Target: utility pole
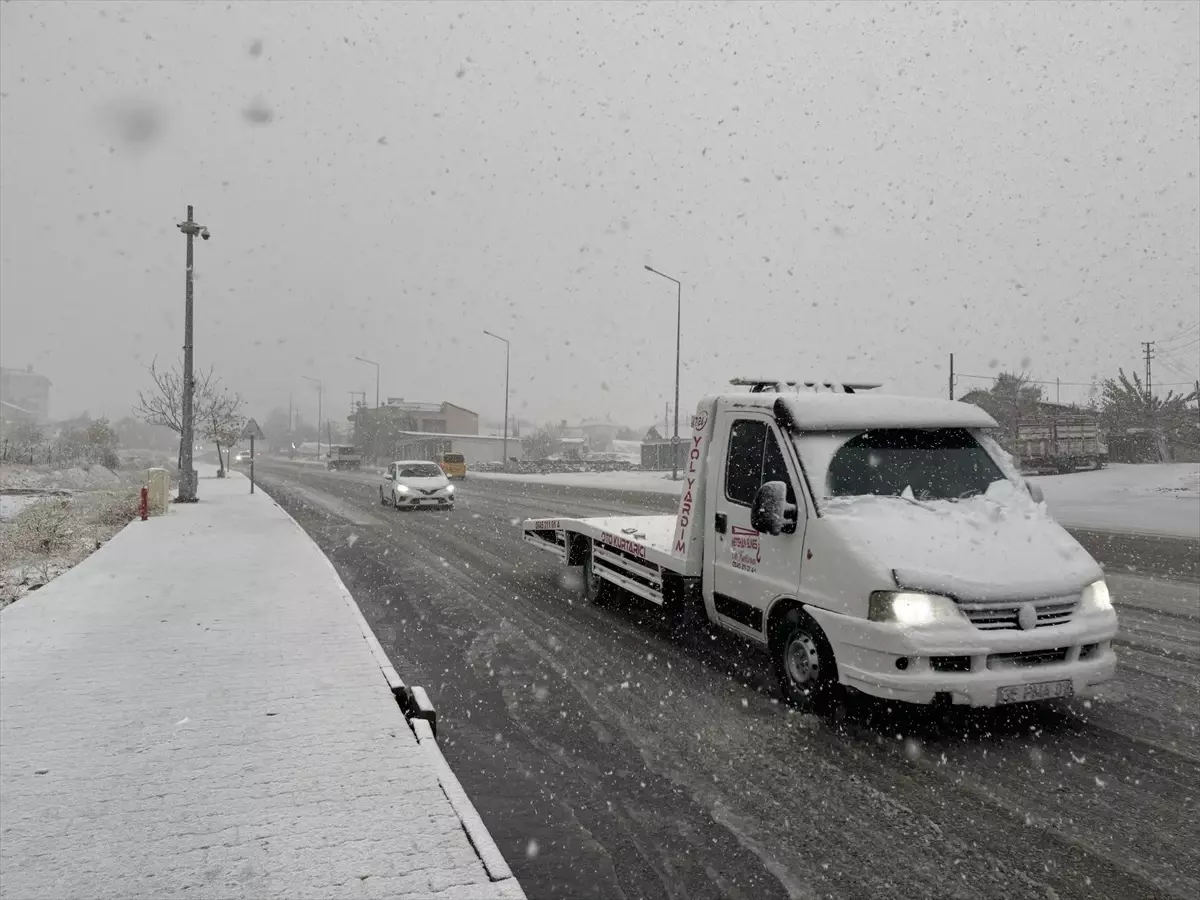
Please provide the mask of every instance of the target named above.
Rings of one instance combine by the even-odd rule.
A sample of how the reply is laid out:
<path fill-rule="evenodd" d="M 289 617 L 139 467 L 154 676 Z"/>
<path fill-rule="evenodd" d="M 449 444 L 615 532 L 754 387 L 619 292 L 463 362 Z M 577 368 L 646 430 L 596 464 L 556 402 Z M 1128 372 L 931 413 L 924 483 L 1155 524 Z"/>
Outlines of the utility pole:
<path fill-rule="evenodd" d="M 950 352 L 949 359 L 949 387 L 948 396 L 950 400 L 954 400 L 955 387 L 954 376 L 954 354 Z"/>
<path fill-rule="evenodd" d="M 679 480 L 679 446 L 680 442 L 679 429 L 680 360 L 681 346 L 681 282 L 676 279 L 645 264 L 644 268 L 648 271 L 675 283 L 677 287 L 677 332 L 675 378 L 674 429 L 674 434 L 672 440 L 672 480 Z"/>
<path fill-rule="evenodd" d="M 193 218 L 193 208 L 190 204 L 187 208 L 187 219 L 176 226 L 186 235 L 185 306 L 185 321 L 183 391 L 181 402 L 181 425 L 180 484 L 176 502 L 197 502 L 197 486 L 193 461 L 194 439 L 193 404 L 194 396 L 193 319 L 193 240 L 197 234 L 207 241 L 211 235 L 207 228 L 195 222 Z"/>
<path fill-rule="evenodd" d="M 375 396 L 376 402 L 375 406 L 379 409 L 380 391 L 380 366 L 377 362 L 357 356 L 355 356 L 354 359 L 374 366 L 376 370 L 376 387 Z M 365 403 L 365 395 L 364 397 L 364 405 Z"/>
<path fill-rule="evenodd" d="M 323 393 L 323 384 L 321 380 L 304 374 L 302 377 L 317 384 L 318 394 L 317 446 L 317 459 L 320 460 L 321 438 L 321 429 L 323 421 L 322 403 Z"/>
<path fill-rule="evenodd" d="M 503 461 L 502 466 L 505 471 L 508 467 L 508 455 L 507 451 L 508 439 L 509 384 L 510 342 L 506 339 L 492 333 L 484 329 L 485 334 L 505 343 L 506 351 L 505 400 L 504 404 L 503 453 Z"/>
<path fill-rule="evenodd" d="M 362 409 L 366 404 L 366 391 L 348 391 L 352 398 L 352 413 L 354 417 L 354 440 L 356 445 L 361 446 L 362 442 L 362 434 L 361 423 Z M 358 396 L 362 397 L 361 405 L 354 400 Z"/>
<path fill-rule="evenodd" d="M 1146 342 L 1142 342 L 1144 348 L 1145 360 L 1145 374 L 1147 405 L 1148 410 L 1152 408 L 1153 403 L 1152 382 L 1152 367 L 1151 362 L 1153 358 L 1152 347 L 1157 342 L 1151 341 Z"/>

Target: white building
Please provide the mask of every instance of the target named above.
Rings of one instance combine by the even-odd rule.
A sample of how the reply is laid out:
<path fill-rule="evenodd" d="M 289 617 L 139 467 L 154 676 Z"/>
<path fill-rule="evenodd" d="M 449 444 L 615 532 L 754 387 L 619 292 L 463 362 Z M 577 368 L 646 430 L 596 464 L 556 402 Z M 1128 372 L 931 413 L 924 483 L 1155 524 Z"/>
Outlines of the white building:
<path fill-rule="evenodd" d="M 439 434 L 420 432 L 402 432 L 396 451 L 396 459 L 433 459 L 440 453 L 461 453 L 468 466 L 484 462 L 502 462 L 504 458 L 504 436 L 447 434 Z M 521 440 L 510 435 L 507 442 L 507 452 L 510 459 L 523 460 Z"/>

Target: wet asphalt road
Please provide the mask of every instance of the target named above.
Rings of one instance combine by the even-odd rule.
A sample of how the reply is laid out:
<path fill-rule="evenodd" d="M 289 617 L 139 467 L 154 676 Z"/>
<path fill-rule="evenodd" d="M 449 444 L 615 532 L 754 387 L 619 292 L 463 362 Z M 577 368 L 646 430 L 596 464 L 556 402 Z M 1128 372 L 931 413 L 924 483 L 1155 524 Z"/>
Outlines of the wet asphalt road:
<path fill-rule="evenodd" d="M 530 897 L 768 897 L 1094 898 L 1195 897 L 1200 889 L 1200 588 L 1194 583 L 1113 574 L 1111 581 L 1122 619 L 1120 676 L 1100 700 L 1071 707 L 950 713 L 947 719 L 860 701 L 835 720 L 826 721 L 781 707 L 761 652 L 714 629 L 676 634 L 658 610 L 629 599 L 598 608 L 577 602 L 576 586 L 551 556 L 522 542 L 516 524 L 528 515 L 634 513 L 645 507 L 641 497 L 564 497 L 513 485 L 467 481 L 455 511 L 398 512 L 378 506 L 377 476 L 266 462 L 257 466 L 264 485 L 328 553 L 406 683 L 425 686 L 437 708 L 443 751 Z"/>

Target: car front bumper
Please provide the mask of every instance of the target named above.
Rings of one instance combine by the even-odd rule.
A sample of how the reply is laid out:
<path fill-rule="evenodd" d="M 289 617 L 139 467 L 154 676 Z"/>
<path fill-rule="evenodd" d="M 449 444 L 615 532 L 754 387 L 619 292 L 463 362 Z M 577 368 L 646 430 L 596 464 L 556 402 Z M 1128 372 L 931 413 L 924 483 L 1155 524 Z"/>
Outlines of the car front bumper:
<path fill-rule="evenodd" d="M 454 504 L 455 498 L 453 494 L 424 495 L 420 494 L 395 494 L 396 505 L 402 507 L 423 507 L 450 506 Z"/>
<path fill-rule="evenodd" d="M 1092 696 L 1097 686 L 1115 677 L 1116 657 L 1111 644 L 1117 630 L 1115 613 L 1078 614 L 1069 623 L 1026 631 L 1010 630 L 983 631 L 972 627 L 918 629 L 868 621 L 810 607 L 808 611 L 820 623 L 833 648 L 841 683 L 876 697 L 920 704 L 941 703 L 986 707 L 1026 700 Z"/>

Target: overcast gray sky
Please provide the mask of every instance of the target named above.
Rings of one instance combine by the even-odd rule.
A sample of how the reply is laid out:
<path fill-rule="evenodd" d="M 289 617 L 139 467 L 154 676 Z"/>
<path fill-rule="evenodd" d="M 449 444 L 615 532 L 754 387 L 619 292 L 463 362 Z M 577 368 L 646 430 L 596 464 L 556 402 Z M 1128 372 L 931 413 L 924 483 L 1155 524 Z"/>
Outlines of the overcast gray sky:
<path fill-rule="evenodd" d="M 513 409 L 530 419 L 604 415 L 641 426 L 659 416 L 673 389 L 675 286 L 642 270 L 647 262 L 683 281 L 684 402 L 742 373 L 880 379 L 897 392 L 944 394 L 949 352 L 963 373 L 1025 367 L 1037 377 L 1081 383 L 1141 365 L 1139 342 L 1186 332 L 1199 318 L 1200 4 L 875 4 L 465 3 L 1 3 L 0 12 L 0 354 L 6 366 L 31 365 L 53 378 L 52 412 L 127 415 L 150 358 L 175 359 L 182 341 L 184 239 L 175 228 L 190 202 L 214 239 L 197 245 L 197 352 L 263 414 L 290 394 L 315 418 L 315 397 L 304 373 L 325 379 L 328 410 L 348 407 L 350 390 L 374 391 L 374 372 L 351 356 L 380 360 L 385 396 L 452 401 L 497 417 L 503 402 L 503 346 L 481 334 L 483 327 L 511 337 Z M 1196 371 L 1194 344 L 1156 377 L 1173 383 Z"/>

